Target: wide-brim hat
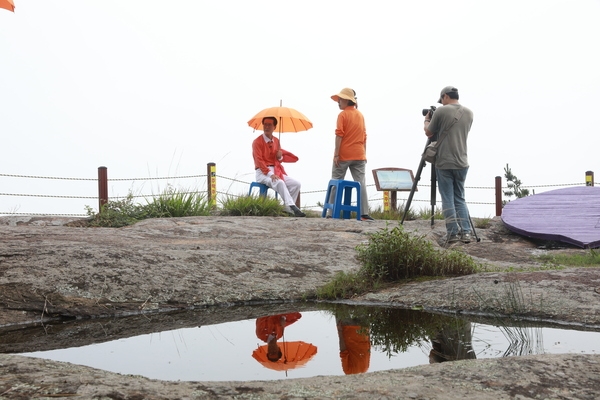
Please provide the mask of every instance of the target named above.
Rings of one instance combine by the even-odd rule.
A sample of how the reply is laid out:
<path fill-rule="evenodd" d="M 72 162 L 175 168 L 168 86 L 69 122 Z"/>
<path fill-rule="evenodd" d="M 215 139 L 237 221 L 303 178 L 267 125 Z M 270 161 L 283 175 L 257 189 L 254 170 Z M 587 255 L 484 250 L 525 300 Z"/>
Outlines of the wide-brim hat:
<path fill-rule="evenodd" d="M 330 98 L 336 102 L 338 102 L 340 98 L 352 101 L 352 102 L 357 103 L 356 96 L 355 98 L 356 94 L 354 90 L 350 88 L 344 88 L 337 94 L 330 96 L 332 97 Z"/>
<path fill-rule="evenodd" d="M 438 103 L 442 103 L 442 97 L 446 94 L 451 93 L 449 92 L 454 92 L 458 93 L 458 89 L 453 86 L 446 86 L 445 89 L 444 87 L 440 93 L 440 99 L 439 97 Z"/>

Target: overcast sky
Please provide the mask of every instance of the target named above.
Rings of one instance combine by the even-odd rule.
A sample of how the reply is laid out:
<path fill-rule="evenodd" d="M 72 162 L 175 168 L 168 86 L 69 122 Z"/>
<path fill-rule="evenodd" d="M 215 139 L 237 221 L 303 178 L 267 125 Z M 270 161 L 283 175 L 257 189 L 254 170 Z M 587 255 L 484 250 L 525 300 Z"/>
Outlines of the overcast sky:
<path fill-rule="evenodd" d="M 246 122 L 261 109 L 282 104 L 303 112 L 315 125 L 307 132 L 281 134 L 282 147 L 296 154 L 301 160 L 285 169 L 303 184 L 302 205 L 307 208 L 322 202 L 331 171 L 335 123 L 339 108 L 329 97 L 346 86 L 355 89 L 368 131 L 368 185 L 373 185 L 372 169 L 386 167 L 409 168 L 416 172 L 425 142 L 421 110 L 435 104 L 442 86 L 453 85 L 459 89 L 461 103 L 474 111 L 474 122 L 469 138 L 469 167 L 467 196 L 472 217 L 494 216 L 494 176 L 503 176 L 507 162 L 525 186 L 534 186 L 537 193 L 584 181 L 586 170 L 600 172 L 598 124 L 595 101 L 600 95 L 600 58 L 598 54 L 600 0 L 440 1 L 315 1 L 89 0 L 16 0 L 15 14 L 0 8 L 0 128 L 2 143 L 0 174 L 93 179 L 89 181 L 51 180 L 0 176 L 0 213 L 85 214 L 84 204 L 97 208 L 97 168 L 107 166 L 109 179 L 126 179 L 109 183 L 110 196 L 158 193 L 169 183 L 178 188 L 206 188 L 205 179 L 134 181 L 128 179 L 174 176 L 205 175 L 208 162 L 217 162 L 217 191 L 236 195 L 247 191 L 247 186 L 229 180 L 254 181 L 251 141 L 258 135 Z M 423 172 L 413 207 L 428 208 L 429 168 Z M 9 194 L 88 196 L 92 199 L 60 199 L 4 195 Z M 368 186 L 371 208 L 381 204 L 382 193 Z"/>

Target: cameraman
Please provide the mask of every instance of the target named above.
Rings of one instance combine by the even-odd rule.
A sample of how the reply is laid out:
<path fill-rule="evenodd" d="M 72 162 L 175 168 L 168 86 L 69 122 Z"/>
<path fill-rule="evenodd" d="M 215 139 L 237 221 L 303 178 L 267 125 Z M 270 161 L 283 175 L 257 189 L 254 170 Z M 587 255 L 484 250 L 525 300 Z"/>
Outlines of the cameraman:
<path fill-rule="evenodd" d="M 469 213 L 465 199 L 465 182 L 469 166 L 467 152 L 467 139 L 473 120 L 473 114 L 471 110 L 459 104 L 459 96 L 458 89 L 452 86 L 447 86 L 441 91 L 438 103 L 443 104 L 432 115 L 431 111 L 425 116 L 424 127 L 425 133 L 428 138 L 438 138 L 439 134 L 445 132 L 445 138 L 439 145 L 435 164 L 438 187 L 442 200 L 442 207 L 445 219 L 447 232 L 446 245 L 460 241 L 464 243 L 471 243 L 471 229 Z M 458 110 L 462 108 L 462 114 Z"/>

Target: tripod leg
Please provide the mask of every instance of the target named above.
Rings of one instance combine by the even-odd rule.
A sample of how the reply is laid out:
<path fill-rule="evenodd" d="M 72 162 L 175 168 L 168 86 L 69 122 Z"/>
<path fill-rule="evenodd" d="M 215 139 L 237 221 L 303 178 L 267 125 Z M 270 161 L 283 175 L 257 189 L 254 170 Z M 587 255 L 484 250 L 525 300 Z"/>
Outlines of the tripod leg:
<path fill-rule="evenodd" d="M 430 194 L 431 202 L 430 200 L 431 208 L 431 225 L 433 228 L 434 222 L 434 218 L 436 202 L 436 194 L 437 190 L 436 185 L 436 172 L 435 167 L 432 163 L 431 166 L 431 190 Z"/>
<path fill-rule="evenodd" d="M 420 180 L 422 171 L 426 164 L 426 162 L 421 158 L 419 166 L 412 185 L 411 191 L 407 200 L 404 213 L 400 224 L 403 224 L 410 208 L 411 203 L 419 181 Z M 431 142 L 431 139 L 429 138 L 426 143 L 425 149 Z M 432 218 L 432 226 L 433 224 L 433 216 Z M 435 205 L 435 199 L 433 203 Z M 435 191 L 435 187 L 433 190 Z M 433 169 L 433 164 L 432 167 Z"/>
<path fill-rule="evenodd" d="M 408 198 L 406 203 L 404 213 L 402 218 L 400 224 L 403 224 L 410 208 L 411 203 L 419 181 L 421 177 L 421 173 L 425 164 L 425 162 L 421 160 L 419 167 L 416 174 L 414 178 L 413 184 Z"/>
<path fill-rule="evenodd" d="M 476 240 L 476 242 L 478 242 L 479 243 L 481 239 L 478 237 L 474 226 L 470 215 L 470 213 L 467 209 L 468 212 L 469 220 L 471 227 L 471 229 Z"/>

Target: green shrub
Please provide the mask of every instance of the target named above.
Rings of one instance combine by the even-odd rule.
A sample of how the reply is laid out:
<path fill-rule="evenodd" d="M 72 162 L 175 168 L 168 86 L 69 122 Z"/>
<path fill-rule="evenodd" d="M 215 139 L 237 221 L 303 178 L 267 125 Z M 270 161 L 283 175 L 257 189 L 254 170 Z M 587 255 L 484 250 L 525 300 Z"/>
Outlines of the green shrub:
<path fill-rule="evenodd" d="M 375 279 L 385 281 L 394 281 L 422 276 L 456 276 L 474 273 L 476 264 L 469 255 L 456 251 L 445 251 L 441 252 L 433 248 L 433 244 L 422 236 L 410 234 L 404 230 L 402 224 L 390 230 L 387 226 L 384 230 L 370 235 L 368 243 L 362 244 L 357 247 L 359 261 L 363 264 L 362 272 Z"/>
<path fill-rule="evenodd" d="M 382 284 L 421 277 L 442 277 L 466 275 L 475 273 L 481 266 L 474 261 L 470 256 L 457 250 L 445 250 L 441 251 L 434 249 L 433 244 L 422 236 L 406 233 L 401 224 L 392 229 L 387 228 L 369 235 L 368 242 L 357 246 L 357 259 L 363 264 L 357 272 L 341 273 L 335 276 L 333 281 L 325 285 L 317 290 L 317 297 L 324 298 L 345 298 L 364 293 L 377 288 Z"/>
<path fill-rule="evenodd" d="M 133 196 L 130 192 L 125 199 L 119 200 L 112 200 L 103 205 L 100 212 L 96 214 L 90 206 L 86 206 L 87 215 L 91 218 L 89 222 L 89 226 L 100 227 L 120 227 L 130 225 L 145 217 L 145 212 L 143 207 L 133 202 Z"/>

